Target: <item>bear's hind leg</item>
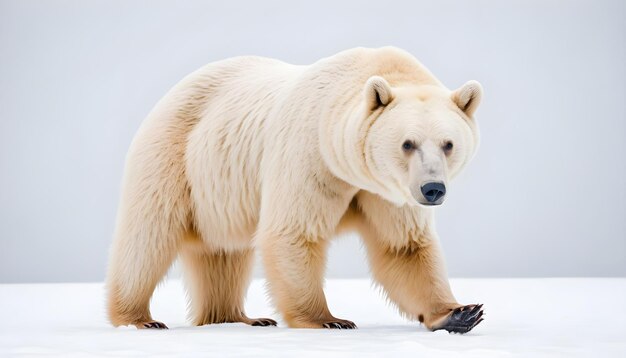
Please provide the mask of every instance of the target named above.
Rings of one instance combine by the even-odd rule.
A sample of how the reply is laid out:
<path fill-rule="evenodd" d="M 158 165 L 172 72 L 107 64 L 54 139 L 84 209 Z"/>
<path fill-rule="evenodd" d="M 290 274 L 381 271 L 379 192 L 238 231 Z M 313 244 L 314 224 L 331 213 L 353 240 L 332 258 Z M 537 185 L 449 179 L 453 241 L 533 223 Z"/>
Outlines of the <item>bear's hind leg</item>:
<path fill-rule="evenodd" d="M 149 308 L 150 299 L 157 284 L 167 272 L 176 254 L 175 245 L 167 240 L 160 245 L 154 245 L 157 247 L 146 247 L 143 241 L 133 237 L 119 237 L 113 246 L 112 259 L 107 280 L 108 306 L 109 319 L 114 326 L 134 324 L 138 329 L 151 328 L 162 329 L 168 327 L 164 324 L 152 319 Z"/>
<path fill-rule="evenodd" d="M 190 318 L 192 323 L 197 326 L 216 323 L 242 322 L 254 326 L 277 326 L 276 321 L 268 318 L 251 319 L 244 314 L 244 302 L 247 289 L 250 279 L 253 261 L 253 249 L 248 249 L 237 251 L 222 251 L 216 252 L 209 249 L 197 238 L 193 240 L 187 240 L 180 252 L 180 257 L 184 270 L 185 279 L 190 298 Z"/>

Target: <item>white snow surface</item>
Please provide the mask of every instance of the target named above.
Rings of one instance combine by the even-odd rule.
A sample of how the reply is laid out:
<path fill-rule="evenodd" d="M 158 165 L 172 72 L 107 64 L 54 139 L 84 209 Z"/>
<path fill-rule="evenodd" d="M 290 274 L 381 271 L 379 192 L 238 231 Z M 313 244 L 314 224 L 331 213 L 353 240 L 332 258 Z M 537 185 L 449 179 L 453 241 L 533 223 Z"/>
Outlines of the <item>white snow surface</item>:
<path fill-rule="evenodd" d="M 340 356 L 373 357 L 381 356 L 436 357 L 626 357 L 626 278 L 556 278 L 552 279 L 452 279 L 451 284 L 457 299 L 463 303 L 484 303 L 485 320 L 467 335 L 449 334 L 444 331 L 430 332 L 418 323 L 405 320 L 382 297 L 367 279 L 345 280 L 332 278 L 326 282 L 326 292 L 330 309 L 336 317 L 352 320 L 360 327 L 356 330 L 288 329 L 270 306 L 262 280 L 253 281 L 248 292 L 246 310 L 250 317 L 271 317 L 279 320 L 279 327 L 253 327 L 242 324 L 226 324 L 192 327 L 186 321 L 186 296 L 180 280 L 167 280 L 158 288 L 152 301 L 152 317 L 169 325 L 170 330 L 137 330 L 133 327 L 114 328 L 106 322 L 103 284 L 0 284 L 0 355 L 5 356 L 138 356 L 142 355 L 211 356 L 333 357 Z"/>

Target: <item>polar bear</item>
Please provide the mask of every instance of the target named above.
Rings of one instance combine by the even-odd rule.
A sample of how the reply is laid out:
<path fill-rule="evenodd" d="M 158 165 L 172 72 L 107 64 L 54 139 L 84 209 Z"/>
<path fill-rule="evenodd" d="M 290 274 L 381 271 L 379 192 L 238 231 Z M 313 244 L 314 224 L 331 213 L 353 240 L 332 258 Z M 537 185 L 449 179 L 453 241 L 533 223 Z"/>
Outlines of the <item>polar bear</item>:
<path fill-rule="evenodd" d="M 290 327 L 323 328 L 357 328 L 353 322 L 331 315 L 322 289 L 326 252 L 330 239 L 345 231 L 357 231 L 364 241 L 374 279 L 404 316 L 420 321 L 429 329 L 466 333 L 482 320 L 482 305 L 459 305 L 451 292 L 433 220 L 433 206 L 443 203 L 448 183 L 470 160 L 478 146 L 478 129 L 474 114 L 483 94 L 479 83 L 472 81 L 451 92 L 411 55 L 394 47 L 374 49 L 358 48 L 345 51 L 304 67 L 262 57 L 239 57 L 212 63 L 187 76 L 165 95 L 143 122 L 130 147 L 126 160 L 121 199 L 107 277 L 108 311 L 112 325 L 134 325 L 139 328 L 168 328 L 151 317 L 149 303 L 153 291 L 177 256 L 182 263 L 190 299 L 190 318 L 194 325 L 228 322 L 243 322 L 250 325 L 277 325 L 273 319 L 247 317 L 243 308 L 255 248 L 261 251 L 272 301 Z"/>

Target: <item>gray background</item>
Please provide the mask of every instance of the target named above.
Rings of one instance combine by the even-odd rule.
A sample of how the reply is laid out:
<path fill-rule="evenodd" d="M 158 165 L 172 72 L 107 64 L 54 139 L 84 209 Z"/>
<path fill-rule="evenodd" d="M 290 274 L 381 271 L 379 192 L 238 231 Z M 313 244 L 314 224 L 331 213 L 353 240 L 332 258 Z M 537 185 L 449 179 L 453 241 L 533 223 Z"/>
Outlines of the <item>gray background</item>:
<path fill-rule="evenodd" d="M 484 85 L 485 99 L 478 113 L 483 141 L 476 159 L 453 185 L 446 204 L 437 210 L 437 222 L 451 277 L 553 276 L 626 276 L 626 209 L 625 10 L 624 1 L 310 1 L 297 4 L 291 1 L 0 1 L 0 282 L 101 281 L 104 275 L 118 199 L 125 152 L 138 125 L 161 96 L 183 76 L 206 63 L 231 56 L 249 54 L 268 56 L 303 65 L 344 49 L 359 46 L 396 45 L 413 53 L 452 89 L 473 78 Z M 328 275 L 335 277 L 362 277 L 368 275 L 363 251 L 356 237 L 346 237 L 332 245 Z"/>

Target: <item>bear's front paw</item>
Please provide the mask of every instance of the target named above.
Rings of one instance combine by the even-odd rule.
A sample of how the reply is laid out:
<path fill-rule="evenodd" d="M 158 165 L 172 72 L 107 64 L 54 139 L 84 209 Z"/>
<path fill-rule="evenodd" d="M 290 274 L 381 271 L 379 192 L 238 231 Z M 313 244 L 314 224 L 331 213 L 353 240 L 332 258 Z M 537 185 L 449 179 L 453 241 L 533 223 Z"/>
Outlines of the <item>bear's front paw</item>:
<path fill-rule="evenodd" d="M 431 330 L 435 331 L 443 329 L 451 333 L 459 333 L 463 334 L 470 331 L 483 320 L 482 316 L 483 316 L 482 304 L 478 304 L 474 305 L 470 305 L 459 307 L 451 311 L 451 313 L 442 322 Z"/>
<path fill-rule="evenodd" d="M 355 329 L 358 327 L 352 321 L 340 319 L 334 319 L 336 320 L 329 321 L 322 324 L 323 328 L 334 329 Z"/>

